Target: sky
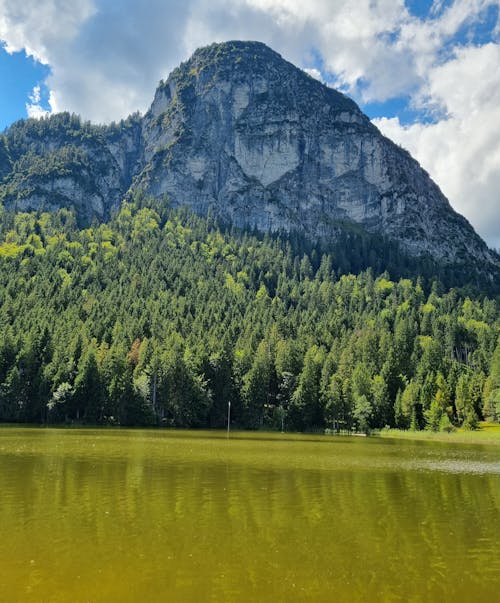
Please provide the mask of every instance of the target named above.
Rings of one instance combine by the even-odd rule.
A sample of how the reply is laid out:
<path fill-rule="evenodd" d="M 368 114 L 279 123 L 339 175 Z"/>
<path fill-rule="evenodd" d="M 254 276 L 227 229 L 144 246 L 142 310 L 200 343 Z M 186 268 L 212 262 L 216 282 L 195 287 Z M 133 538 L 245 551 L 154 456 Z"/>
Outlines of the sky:
<path fill-rule="evenodd" d="M 262 41 L 321 81 L 350 95 L 384 134 L 411 152 L 442 189 L 454 208 L 465 216 L 491 247 L 500 248 L 500 0 L 38 0 L 0 0 L 0 131 L 17 119 L 66 110 L 101 124 L 120 119 L 136 111 L 145 112 L 152 101 L 157 83 L 198 47 L 221 41 L 238 39 Z"/>

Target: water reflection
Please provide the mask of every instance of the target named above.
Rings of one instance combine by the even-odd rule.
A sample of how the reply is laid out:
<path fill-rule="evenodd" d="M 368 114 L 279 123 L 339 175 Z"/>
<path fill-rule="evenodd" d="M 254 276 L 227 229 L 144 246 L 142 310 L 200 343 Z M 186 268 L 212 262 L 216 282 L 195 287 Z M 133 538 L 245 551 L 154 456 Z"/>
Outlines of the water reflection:
<path fill-rule="evenodd" d="M 409 601 L 492 601 L 500 586 L 500 546 L 495 539 L 500 527 L 500 490 L 497 448 L 369 441 L 265 438 L 247 437 L 228 441 L 205 434 L 128 431 L 123 432 L 0 430 L 1 537 L 0 542 L 0 600 L 11 601 L 161 601 Z"/>

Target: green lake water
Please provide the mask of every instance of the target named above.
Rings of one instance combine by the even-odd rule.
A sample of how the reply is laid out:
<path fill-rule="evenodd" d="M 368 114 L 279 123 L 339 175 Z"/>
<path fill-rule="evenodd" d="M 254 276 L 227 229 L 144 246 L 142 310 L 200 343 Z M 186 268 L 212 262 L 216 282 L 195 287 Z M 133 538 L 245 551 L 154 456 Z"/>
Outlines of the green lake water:
<path fill-rule="evenodd" d="M 474 603 L 500 600 L 500 447 L 368 438 L 232 433 L 229 440 L 220 432 L 11 428 L 0 428 L 0 602 L 25 602 L 284 601 L 376 602 L 381 601 Z"/>

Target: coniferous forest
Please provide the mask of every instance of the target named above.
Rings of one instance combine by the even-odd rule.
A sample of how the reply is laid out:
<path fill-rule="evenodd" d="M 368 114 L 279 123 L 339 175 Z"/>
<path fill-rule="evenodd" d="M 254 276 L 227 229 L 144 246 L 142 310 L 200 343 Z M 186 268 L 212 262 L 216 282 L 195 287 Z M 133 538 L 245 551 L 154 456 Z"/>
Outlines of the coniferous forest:
<path fill-rule="evenodd" d="M 218 225 L 210 216 L 205 218 L 138 197 L 125 203 L 107 224 L 79 225 L 72 211 L 63 209 L 53 213 L 16 213 L 2 210 L 0 233 L 0 421 L 7 422 L 170 426 L 224 428 L 229 401 L 234 427 L 298 430 L 355 429 L 366 431 L 387 426 L 448 431 L 460 426 L 473 429 L 479 420 L 500 420 L 500 316 L 497 301 L 471 290 L 451 288 L 455 274 L 442 271 L 441 280 L 425 278 L 436 271 L 434 266 L 413 265 L 385 243 L 347 234 L 327 250 L 298 237 L 265 236 Z M 390 272 L 381 273 L 381 266 L 389 266 Z"/>

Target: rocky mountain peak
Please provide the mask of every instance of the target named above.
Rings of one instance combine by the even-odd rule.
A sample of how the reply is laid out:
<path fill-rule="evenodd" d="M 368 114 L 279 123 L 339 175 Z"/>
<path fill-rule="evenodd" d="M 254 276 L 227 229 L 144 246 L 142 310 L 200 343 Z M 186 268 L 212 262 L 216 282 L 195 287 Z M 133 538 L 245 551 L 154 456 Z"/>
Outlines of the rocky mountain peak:
<path fill-rule="evenodd" d="M 276 52 L 261 42 L 232 41 L 212 45 L 196 50 L 192 57 L 174 70 L 165 82 L 160 82 L 150 111 L 156 116 L 163 111 L 165 100 L 179 99 L 187 104 L 197 98 L 208 97 L 213 90 L 236 90 L 234 101 L 242 109 L 246 99 L 269 106 L 266 101 L 272 98 L 275 111 L 279 113 L 288 108 L 292 108 L 301 114 L 311 112 L 311 101 L 325 105 L 324 110 L 348 111 L 356 114 L 368 124 L 369 122 L 353 101 L 341 93 L 325 86 L 300 69 L 285 60 Z"/>
<path fill-rule="evenodd" d="M 159 84 L 152 105 L 143 118 L 136 117 L 108 128 L 100 128 L 69 119 L 47 118 L 42 129 L 33 119 L 11 128 L 0 143 L 0 201 L 21 209 L 73 206 L 83 218 L 106 217 L 124 198 L 139 188 L 156 198 L 167 196 L 173 205 L 187 205 L 200 215 L 209 213 L 237 226 L 284 232 L 298 231 L 312 239 L 333 240 L 347 226 L 395 239 L 410 256 L 430 256 L 440 263 L 473 267 L 490 275 L 498 273 L 500 262 L 463 217 L 457 214 L 431 178 L 408 153 L 383 136 L 351 99 L 314 79 L 260 42 L 232 41 L 199 49 Z"/>

